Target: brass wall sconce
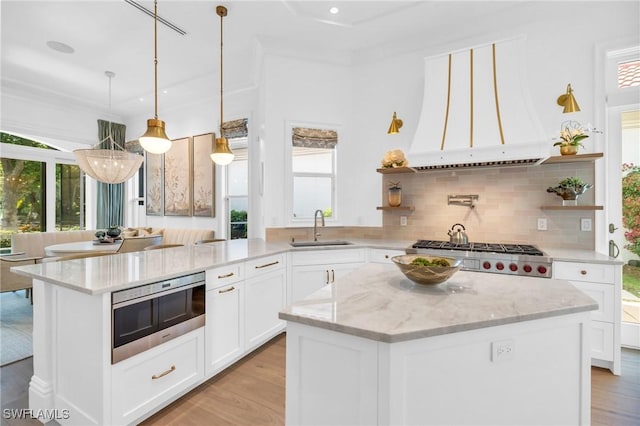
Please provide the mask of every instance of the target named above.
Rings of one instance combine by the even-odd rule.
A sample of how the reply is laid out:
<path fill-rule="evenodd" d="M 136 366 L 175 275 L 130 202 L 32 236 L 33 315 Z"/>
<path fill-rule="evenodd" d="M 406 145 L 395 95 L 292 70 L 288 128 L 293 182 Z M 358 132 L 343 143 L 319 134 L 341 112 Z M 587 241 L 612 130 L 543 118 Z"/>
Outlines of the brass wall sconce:
<path fill-rule="evenodd" d="M 399 130 L 402 126 L 403 125 L 403 121 L 402 120 L 397 118 L 396 112 L 394 112 L 393 115 L 391 123 L 387 133 L 390 134 L 398 134 Z"/>
<path fill-rule="evenodd" d="M 563 113 L 569 113 L 581 111 L 574 96 L 573 91 L 570 84 L 568 83 L 566 93 L 561 95 L 557 99 L 557 104 L 564 107 Z"/>

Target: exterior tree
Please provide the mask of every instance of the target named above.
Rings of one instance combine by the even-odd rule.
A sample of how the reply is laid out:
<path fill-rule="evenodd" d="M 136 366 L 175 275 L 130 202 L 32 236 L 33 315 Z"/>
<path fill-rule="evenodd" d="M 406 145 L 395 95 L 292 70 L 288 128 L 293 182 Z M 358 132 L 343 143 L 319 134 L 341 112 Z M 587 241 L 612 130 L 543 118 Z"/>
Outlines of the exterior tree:
<path fill-rule="evenodd" d="M 622 170 L 626 173 L 622 180 L 622 207 L 623 225 L 625 229 L 625 237 L 629 244 L 624 247 L 636 255 L 640 256 L 640 167 L 630 164 L 624 163 Z"/>

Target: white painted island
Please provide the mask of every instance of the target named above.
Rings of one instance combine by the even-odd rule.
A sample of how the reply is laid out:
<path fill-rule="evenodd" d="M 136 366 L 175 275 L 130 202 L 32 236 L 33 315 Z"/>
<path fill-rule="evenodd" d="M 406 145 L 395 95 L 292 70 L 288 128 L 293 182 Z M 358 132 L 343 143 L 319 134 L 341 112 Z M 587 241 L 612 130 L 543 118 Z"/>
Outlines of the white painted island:
<path fill-rule="evenodd" d="M 280 312 L 280 318 L 287 320 L 286 424 L 361 425 L 526 424 L 590 424 L 590 364 L 589 333 L 590 311 L 597 309 L 595 301 L 565 281 L 467 272 L 459 272 L 447 282 L 433 287 L 418 286 L 409 281 L 392 265 L 368 264 Z"/>

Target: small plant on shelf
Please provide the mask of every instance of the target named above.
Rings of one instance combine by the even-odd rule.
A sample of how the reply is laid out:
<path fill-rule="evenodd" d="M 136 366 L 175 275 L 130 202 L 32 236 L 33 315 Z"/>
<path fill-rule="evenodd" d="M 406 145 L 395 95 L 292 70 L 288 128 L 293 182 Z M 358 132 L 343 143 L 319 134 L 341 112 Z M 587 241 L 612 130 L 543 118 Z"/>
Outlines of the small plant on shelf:
<path fill-rule="evenodd" d="M 577 177 L 569 177 L 560 181 L 558 185 L 554 187 L 547 188 L 547 192 L 556 194 L 564 200 L 577 200 L 578 196 L 584 194 L 588 189 L 592 188 L 592 185 L 584 182 L 581 178 Z"/>
<path fill-rule="evenodd" d="M 402 194 L 401 187 L 399 182 L 389 182 L 388 200 L 389 206 L 393 207 L 397 207 L 401 205 L 402 199 Z"/>
<path fill-rule="evenodd" d="M 559 146 L 562 155 L 573 155 L 577 153 L 579 147 L 584 147 L 581 142 L 583 140 L 589 137 L 586 133 L 581 124 L 575 121 L 566 121 L 562 123 L 560 133 L 560 141 L 555 142 L 553 146 Z"/>

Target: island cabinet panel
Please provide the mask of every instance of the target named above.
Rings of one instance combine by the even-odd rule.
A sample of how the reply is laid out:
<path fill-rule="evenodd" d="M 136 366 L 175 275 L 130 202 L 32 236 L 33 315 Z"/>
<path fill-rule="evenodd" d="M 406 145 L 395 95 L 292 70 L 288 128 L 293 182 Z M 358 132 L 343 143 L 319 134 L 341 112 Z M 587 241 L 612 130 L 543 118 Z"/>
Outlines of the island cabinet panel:
<path fill-rule="evenodd" d="M 358 268 L 366 263 L 366 249 L 359 248 L 357 249 L 331 249 L 297 252 L 291 253 L 291 282 L 288 292 L 288 304 L 293 303 L 304 298 L 328 284 Z"/>
<path fill-rule="evenodd" d="M 206 292 L 206 376 L 210 377 L 223 369 L 241 357 L 244 352 L 244 281 L 237 281 L 233 283 L 214 286 Z M 216 282 L 217 272 L 207 270 L 207 284 L 211 280 Z"/>
<path fill-rule="evenodd" d="M 126 360 L 114 365 L 112 371 L 112 424 L 131 424 L 144 417 L 180 394 L 187 391 L 204 379 L 204 330 L 200 328 Z"/>
<path fill-rule="evenodd" d="M 620 265 L 603 263 L 591 263 L 560 261 L 553 261 L 553 278 L 569 280 L 573 285 L 594 299 L 598 304 L 598 310 L 591 312 L 591 349 L 592 365 L 609 369 L 616 375 L 620 375 L 621 355 L 620 341 L 621 325 L 621 294 L 622 282 Z"/>
<path fill-rule="evenodd" d="M 282 256 L 268 258 L 261 258 L 246 264 L 247 277 L 245 284 L 245 347 L 247 351 L 252 350 L 273 337 L 285 328 L 286 322 L 278 318 L 279 311 L 283 309 L 286 304 L 286 264 Z"/>
<path fill-rule="evenodd" d="M 290 321 L 287 330 L 286 424 L 385 425 L 538 424 L 561 424 L 588 425 L 590 421 L 590 371 L 586 325 L 589 321 L 588 311 L 575 314 L 389 343 Z"/>
<path fill-rule="evenodd" d="M 307 334 L 301 325 L 289 322 L 287 329 L 287 363 L 286 388 L 286 424 L 291 425 L 313 424 L 322 425 L 378 425 L 377 414 L 378 385 L 377 380 L 378 366 L 377 343 L 370 340 L 314 328 L 313 334 Z"/>

